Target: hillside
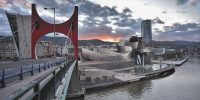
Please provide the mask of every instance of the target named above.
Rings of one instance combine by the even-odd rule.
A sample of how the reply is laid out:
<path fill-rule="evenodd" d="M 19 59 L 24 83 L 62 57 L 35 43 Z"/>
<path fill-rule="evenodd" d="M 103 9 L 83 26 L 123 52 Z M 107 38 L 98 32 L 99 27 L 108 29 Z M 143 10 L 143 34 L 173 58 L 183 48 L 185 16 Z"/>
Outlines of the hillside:
<path fill-rule="evenodd" d="M 111 45 L 114 43 L 112 42 L 106 42 L 101 40 L 95 39 L 91 40 L 78 40 L 79 44 L 79 46 L 88 46 L 92 45 L 96 46 L 103 45 Z M 57 37 L 55 38 L 56 44 L 63 45 L 66 43 L 66 39 L 68 38 L 65 37 Z M 52 41 L 55 39 L 52 37 L 45 36 L 41 38 L 43 39 L 41 40 L 48 41 Z M 69 40 L 68 41 L 69 43 Z"/>
<path fill-rule="evenodd" d="M 182 41 L 178 40 L 180 41 L 153 41 L 153 45 L 156 47 L 162 46 L 163 47 L 167 47 L 171 46 L 176 47 L 193 46 L 200 45 L 200 42 L 188 41 Z M 96 39 L 91 39 L 93 40 L 78 40 L 79 44 L 79 46 L 88 46 L 92 45 L 96 46 L 103 45 L 111 45 L 115 43 L 116 42 L 109 42 Z M 66 39 L 68 38 L 65 37 L 57 37 L 55 38 L 56 44 L 62 45 L 62 46 L 66 43 Z M 5 39 L 4 36 L 0 36 L 0 39 L 3 41 L 9 41 L 9 42 L 13 41 L 13 38 L 10 36 L 6 37 Z M 41 40 L 46 41 L 53 41 L 54 39 L 53 37 L 45 36 L 41 38 Z"/>

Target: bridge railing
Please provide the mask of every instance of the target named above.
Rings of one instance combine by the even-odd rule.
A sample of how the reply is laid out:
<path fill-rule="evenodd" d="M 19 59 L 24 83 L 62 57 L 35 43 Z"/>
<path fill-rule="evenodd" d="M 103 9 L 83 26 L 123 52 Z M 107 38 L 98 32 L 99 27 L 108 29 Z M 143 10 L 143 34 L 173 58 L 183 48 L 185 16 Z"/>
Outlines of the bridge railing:
<path fill-rule="evenodd" d="M 36 73 L 37 71 L 37 73 L 50 68 L 60 64 L 64 62 L 66 60 L 64 59 L 59 59 L 61 60 L 56 60 L 52 62 L 52 61 L 44 63 L 36 64 L 34 64 L 26 66 L 22 66 L 17 68 L 7 69 L 0 70 L 0 82 L 2 87 L 5 87 L 6 85 L 6 83 L 10 83 L 12 82 L 21 79 L 19 80 L 23 80 L 23 78 L 28 76 L 28 74 L 30 75 L 34 75 L 34 73 Z M 9 82 L 6 82 L 6 80 L 9 80 Z"/>
<path fill-rule="evenodd" d="M 16 100 L 20 99 L 33 100 L 46 100 L 53 99 L 60 100 L 56 94 L 57 90 L 59 86 L 65 84 L 64 82 L 63 84 L 63 78 L 64 80 L 67 76 L 66 72 L 67 73 L 68 73 L 70 69 L 74 68 L 76 61 L 75 59 L 71 59 L 61 64 L 53 70 L 40 77 L 26 85 L 12 94 L 7 98 L 10 100 Z M 66 85 L 65 87 L 67 87 Z M 64 98 L 63 100 L 65 100 Z M 64 94 L 64 91 L 63 92 Z"/>
<path fill-rule="evenodd" d="M 19 58 L 21 59 L 17 58 L 15 59 L 0 59 L 0 63 L 9 63 L 16 62 L 29 61 L 33 61 L 37 59 L 29 58 Z"/>

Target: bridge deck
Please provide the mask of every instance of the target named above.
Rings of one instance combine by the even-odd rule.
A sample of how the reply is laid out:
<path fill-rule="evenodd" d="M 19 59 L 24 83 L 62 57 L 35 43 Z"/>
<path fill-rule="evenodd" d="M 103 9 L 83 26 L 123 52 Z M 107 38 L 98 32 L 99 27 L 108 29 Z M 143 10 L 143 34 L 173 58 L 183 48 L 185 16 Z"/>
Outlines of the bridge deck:
<path fill-rule="evenodd" d="M 23 80 L 22 80 L 8 84 L 5 88 L 0 88 L 0 96 L 1 100 L 7 100 L 9 95 L 14 92 L 21 88 L 32 81 L 42 76 L 43 75 L 44 75 L 50 71 L 52 71 L 56 69 L 56 67 L 53 67 L 49 69 L 41 72 L 29 77 L 27 77 Z"/>

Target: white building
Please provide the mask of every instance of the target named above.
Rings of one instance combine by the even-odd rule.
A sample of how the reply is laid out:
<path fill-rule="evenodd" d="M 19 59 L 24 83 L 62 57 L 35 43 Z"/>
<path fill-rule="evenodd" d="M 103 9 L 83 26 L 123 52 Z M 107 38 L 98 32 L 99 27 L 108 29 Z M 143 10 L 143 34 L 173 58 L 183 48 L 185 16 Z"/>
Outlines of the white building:
<path fill-rule="evenodd" d="M 15 50 L 14 43 L 10 42 L 6 42 L 0 41 L 0 57 L 3 58 L 9 58 L 13 59 L 13 58 L 17 57 L 16 48 Z"/>
<path fill-rule="evenodd" d="M 53 56 L 54 52 L 54 50 L 55 50 L 52 42 L 50 41 L 39 41 L 36 48 L 36 54 L 38 58 L 44 58 Z"/>

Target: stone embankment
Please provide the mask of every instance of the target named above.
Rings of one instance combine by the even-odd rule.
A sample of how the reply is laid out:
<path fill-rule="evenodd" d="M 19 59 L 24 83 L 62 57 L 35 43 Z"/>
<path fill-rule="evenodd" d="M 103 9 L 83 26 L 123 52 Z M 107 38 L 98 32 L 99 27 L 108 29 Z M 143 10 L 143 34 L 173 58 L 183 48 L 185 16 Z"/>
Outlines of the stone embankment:
<path fill-rule="evenodd" d="M 96 91 L 101 89 L 110 88 L 108 87 L 113 87 L 126 84 L 131 83 L 145 79 L 148 79 L 153 77 L 158 76 L 162 74 L 168 75 L 165 73 L 168 73 L 174 70 L 175 69 L 175 65 L 171 64 L 171 65 L 164 64 L 168 66 L 166 66 L 159 69 L 153 70 L 150 72 L 141 74 L 137 74 L 123 73 L 115 73 L 115 76 L 114 76 L 117 80 L 118 81 L 113 81 L 105 83 L 98 84 L 97 82 L 97 84 L 93 84 L 88 86 L 83 86 L 84 89 L 85 87 L 85 92 Z M 153 68 L 155 65 L 155 67 L 159 65 L 157 64 L 153 64 Z"/>

